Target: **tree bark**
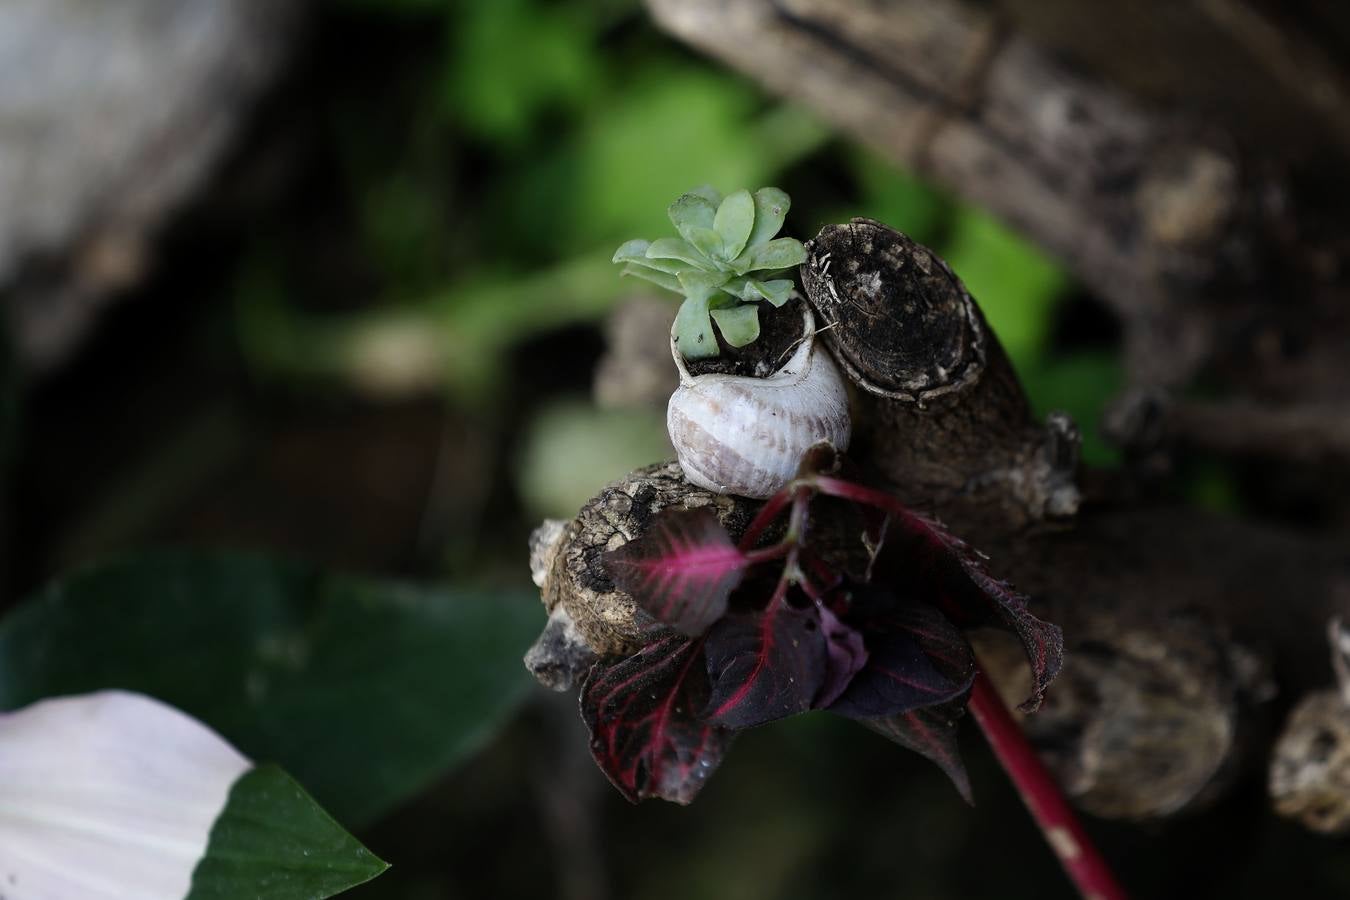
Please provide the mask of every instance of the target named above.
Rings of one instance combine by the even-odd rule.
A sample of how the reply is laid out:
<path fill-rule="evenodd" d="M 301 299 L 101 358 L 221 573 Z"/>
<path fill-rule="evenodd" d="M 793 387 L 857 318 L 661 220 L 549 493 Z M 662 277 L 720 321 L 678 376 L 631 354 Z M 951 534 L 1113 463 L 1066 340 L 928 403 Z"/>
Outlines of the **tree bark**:
<path fill-rule="evenodd" d="M 1350 149 L 1350 130 L 1324 114 L 1347 109 L 1346 76 L 1316 44 L 1237 0 L 1212 0 L 1187 13 L 1161 3 L 1128 4 L 1132 11 L 1108 11 L 1108 21 L 1124 20 L 1118 31 L 1146 42 L 1163 27 L 1148 22 L 1151 14 L 1194 35 L 1205 53 L 1167 55 L 1144 42 L 1139 58 L 1165 57 L 1174 74 L 1150 94 L 1103 81 L 1065 64 L 1018 27 L 1035 26 L 1064 44 L 1094 28 L 1098 45 L 1116 38 L 1080 8 L 1059 17 L 1017 0 L 977 7 L 953 0 L 647 0 L 653 15 L 664 28 L 787 97 L 795 99 L 904 166 L 991 211 L 1059 258 L 1122 321 L 1126 367 L 1131 386 L 1110 416 L 1117 439 L 1145 450 L 1162 437 L 1212 450 L 1228 450 L 1209 431 L 1155 420 L 1177 408 L 1166 402 L 1202 374 L 1230 400 L 1251 405 L 1242 452 L 1286 458 L 1306 456 L 1276 408 L 1288 405 L 1293 382 L 1305 417 L 1330 412 L 1337 424 L 1350 419 L 1343 391 L 1350 335 L 1344 226 L 1323 220 L 1307 196 L 1291 194 L 1282 155 L 1270 146 L 1286 139 L 1306 157 L 1313 146 L 1340 161 L 1323 169 L 1342 172 Z M 1271 128 L 1237 135 L 1210 118 L 1174 115 L 1153 105 L 1170 85 L 1174 97 L 1215 58 L 1248 60 L 1226 83 L 1212 74 L 1200 90 L 1219 109 L 1240 109 L 1235 96 L 1249 86 Z M 1296 82 L 1321 98 L 1307 102 L 1277 102 Z M 1340 453 L 1340 423 L 1312 438 Z M 1098 67 L 1103 74 L 1123 77 L 1122 49 Z M 1136 65 L 1132 86 L 1148 81 Z"/>

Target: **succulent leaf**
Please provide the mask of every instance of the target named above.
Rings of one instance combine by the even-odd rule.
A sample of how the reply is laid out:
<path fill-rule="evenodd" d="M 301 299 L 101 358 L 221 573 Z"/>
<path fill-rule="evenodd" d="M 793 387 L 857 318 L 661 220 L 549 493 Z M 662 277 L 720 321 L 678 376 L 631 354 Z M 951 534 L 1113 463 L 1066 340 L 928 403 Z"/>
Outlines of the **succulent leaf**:
<path fill-rule="evenodd" d="M 650 246 L 650 242 L 638 239 L 626 242 L 615 253 L 611 262 L 642 266 L 672 275 L 676 275 L 681 271 L 690 267 L 689 263 L 673 259 L 650 258 L 646 256 L 646 251 Z"/>
<path fill-rule="evenodd" d="M 775 270 L 791 268 L 802 264 L 806 257 L 804 246 L 797 240 L 790 238 L 778 238 L 753 248 L 746 254 L 748 264 L 744 271 L 763 270 Z"/>
<path fill-rule="evenodd" d="M 760 331 L 757 306 L 753 304 L 741 304 L 730 308 L 712 309 L 710 313 L 723 337 L 730 346 L 739 348 L 753 342 L 758 338 Z"/>
<path fill-rule="evenodd" d="M 726 262 L 727 257 L 722 236 L 713 228 L 694 227 L 690 229 L 689 240 L 709 261 L 703 265 L 706 270 L 714 271 L 730 267 Z"/>
<path fill-rule="evenodd" d="M 746 302 L 755 302 L 766 300 L 776 307 L 781 307 L 792 295 L 794 284 L 791 280 L 779 279 L 767 281 L 741 276 L 727 281 L 721 288 L 728 293 Z"/>
<path fill-rule="evenodd" d="M 687 297 L 678 310 L 673 329 L 677 349 L 686 360 L 693 360 L 717 357 L 720 352 L 709 315 L 708 298 L 706 294 L 700 297 Z"/>
<path fill-rule="evenodd" d="M 631 276 L 640 278 L 677 293 L 682 291 L 678 278 L 672 274 L 637 264 L 630 264 L 625 266 L 621 274 L 625 276 Z"/>
<path fill-rule="evenodd" d="M 679 238 L 661 238 L 651 243 L 646 252 L 646 258 L 651 259 L 670 259 L 683 261 L 694 268 L 705 269 L 710 267 L 710 262 L 691 243 Z"/>
<path fill-rule="evenodd" d="M 748 190 L 742 189 L 727 196 L 715 212 L 714 227 L 722 240 L 724 258 L 733 259 L 740 255 L 749 240 L 755 222 L 756 208 L 754 199 Z"/>
<path fill-rule="evenodd" d="M 718 356 L 714 320 L 729 344 L 738 348 L 756 340 L 760 333 L 758 311 L 740 306 L 766 301 L 779 308 L 793 295 L 794 283 L 789 279 L 759 280 L 748 273 L 792 268 L 805 260 L 805 248 L 794 239 L 773 237 L 781 228 L 790 203 L 788 196 L 778 188 L 766 187 L 752 193 L 744 188 L 724 197 L 712 187 L 704 185 L 682 194 L 668 209 L 668 216 L 682 237 L 627 241 L 614 253 L 613 262 L 625 264 L 623 274 L 638 277 L 687 296 L 677 316 L 675 331 L 681 354 L 690 361 Z"/>
<path fill-rule="evenodd" d="M 686 193 L 677 198 L 668 208 L 668 216 L 676 229 L 685 240 L 695 243 L 692 233 L 698 230 L 710 230 L 714 229 L 717 206 L 704 197 L 693 193 Z"/>
<path fill-rule="evenodd" d="M 646 251 L 651 242 L 641 239 L 632 239 L 621 245 L 616 251 L 612 259 L 613 263 L 631 262 L 645 258 Z"/>
<path fill-rule="evenodd" d="M 729 277 L 724 273 L 690 269 L 679 273 L 677 277 L 682 289 L 689 298 L 708 299 L 724 285 Z"/>
<path fill-rule="evenodd" d="M 773 239 L 781 229 L 790 206 L 790 199 L 784 191 L 774 187 L 765 187 L 756 191 L 753 198 L 754 206 L 754 226 L 751 232 L 746 246 L 753 249 Z"/>
<path fill-rule="evenodd" d="M 705 184 L 695 188 L 687 192 L 701 197 L 708 201 L 715 208 L 722 204 L 723 196 L 714 186 Z"/>

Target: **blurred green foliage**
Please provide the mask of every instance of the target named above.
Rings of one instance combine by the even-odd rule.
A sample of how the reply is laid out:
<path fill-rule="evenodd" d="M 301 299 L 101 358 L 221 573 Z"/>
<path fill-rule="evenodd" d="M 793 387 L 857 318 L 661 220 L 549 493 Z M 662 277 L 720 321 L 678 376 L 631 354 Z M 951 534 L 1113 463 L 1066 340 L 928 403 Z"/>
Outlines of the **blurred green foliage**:
<path fill-rule="evenodd" d="M 524 697 L 533 681 L 519 661 L 538 628 L 538 605 L 533 591 L 424 587 L 338 576 L 265 557 L 215 552 L 159 552 L 126 558 L 76 572 L 30 597 L 0 620 L 0 710 L 11 710 L 45 697 L 117 687 L 144 693 L 175 706 L 211 726 L 251 759 L 278 761 L 346 826 L 364 826 L 415 794 L 491 737 Z"/>
<path fill-rule="evenodd" d="M 822 223 L 864 214 L 893 225 L 939 250 L 975 294 L 1026 384 L 1038 411 L 1067 409 L 1083 428 L 1088 462 L 1113 465 L 1118 457 L 1096 432 L 1098 412 L 1121 380 L 1111 348 L 1058 348 L 1054 332 L 1071 284 L 1063 271 L 1005 226 L 901 171 L 871 151 L 841 140 L 803 109 L 771 99 L 746 80 L 697 58 L 655 32 L 636 0 L 562 4 L 543 0 L 341 0 L 338 15 L 364 28 L 416 29 L 422 50 L 379 76 L 381 91 L 334 103 L 323 119 L 341 178 L 338 225 L 354 248 L 352 297 L 315 302 L 329 286 L 292 264 L 286 237 L 262 223 L 236 289 L 240 340 L 255 373 L 285 380 L 339 382 L 379 396 L 440 390 L 461 407 L 487 411 L 509 381 L 510 350 L 522 341 L 578 322 L 595 322 L 636 284 L 620 280 L 605 260 L 620 240 L 665 232 L 668 201 L 694 185 L 781 184 L 797 199 L 785 232 L 807 238 Z M 624 439 L 623 428 L 589 427 L 597 413 L 574 405 L 550 412 L 534 434 L 565 435 L 572 454 L 629 459 L 655 442 L 632 439 L 619 451 L 600 444 Z M 562 471 L 537 446 L 524 454 L 539 471 L 522 471 L 518 482 L 534 508 L 556 510 L 560 498 L 581 496 L 596 485 L 545 484 Z"/>
<path fill-rule="evenodd" d="M 1066 407 L 1084 427 L 1089 461 L 1111 464 L 1115 455 L 1095 434 L 1096 413 L 1119 379 L 1107 353 L 1061 357 L 1052 345 L 1053 326 L 1070 282 L 1062 270 L 986 214 L 959 204 L 865 149 L 838 140 L 804 109 L 768 98 L 749 82 L 690 55 L 654 31 L 636 0 L 562 4 L 543 0 L 342 0 L 340 14 L 375 27 L 412 25 L 437 37 L 434 46 L 386 80 L 396 96 L 338 105 L 328 113 L 333 153 L 340 159 L 358 258 L 373 280 L 353 313 L 311 312 L 314 286 L 275 261 L 286 253 L 269 229 L 260 229 L 255 252 L 260 261 L 238 281 L 241 340 L 256 371 L 285 378 L 341 380 L 375 393 L 440 389 L 464 406 L 486 409 L 504 384 L 510 348 L 522 340 L 574 322 L 595 321 L 633 287 L 600 262 L 619 240 L 665 232 L 668 201 L 694 185 L 780 184 L 798 199 L 786 231 L 806 238 L 820 224 L 862 214 L 891 224 L 936 247 L 973 290 L 1040 408 Z"/>
<path fill-rule="evenodd" d="M 674 455 L 666 434 L 664 415 L 656 409 L 603 410 L 583 398 L 569 398 L 547 405 L 530 424 L 516 460 L 516 478 L 522 500 L 531 514 L 538 517 L 569 518 L 596 493 L 598 487 L 639 467 Z"/>

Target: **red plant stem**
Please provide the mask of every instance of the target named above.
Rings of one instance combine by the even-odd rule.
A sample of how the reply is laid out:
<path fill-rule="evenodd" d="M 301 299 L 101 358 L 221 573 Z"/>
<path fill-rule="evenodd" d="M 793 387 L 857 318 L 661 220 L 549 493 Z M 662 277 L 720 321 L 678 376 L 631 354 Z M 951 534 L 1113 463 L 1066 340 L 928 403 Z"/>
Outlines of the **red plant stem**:
<path fill-rule="evenodd" d="M 1125 900 L 1126 894 L 1113 875 L 1107 863 L 1093 844 L 1053 778 L 1034 751 L 1021 728 L 983 672 L 977 672 L 968 707 L 1002 765 L 1072 881 L 1085 900 Z"/>
<path fill-rule="evenodd" d="M 781 542 L 772 546 L 744 552 L 743 557 L 747 565 L 755 565 L 765 562 L 785 557 L 795 545 L 787 542 Z"/>
<path fill-rule="evenodd" d="M 794 489 L 790 486 L 784 488 L 776 493 L 765 502 L 743 534 L 739 546 L 742 551 L 749 551 L 770 523 L 776 519 L 788 502 L 794 498 Z"/>

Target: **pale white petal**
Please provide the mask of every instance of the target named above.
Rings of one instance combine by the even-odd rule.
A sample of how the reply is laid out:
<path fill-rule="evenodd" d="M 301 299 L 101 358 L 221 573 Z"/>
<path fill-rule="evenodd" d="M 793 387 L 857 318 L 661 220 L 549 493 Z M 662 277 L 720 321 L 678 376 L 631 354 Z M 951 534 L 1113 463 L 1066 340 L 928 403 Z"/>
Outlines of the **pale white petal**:
<path fill-rule="evenodd" d="M 183 900 L 190 887 L 192 871 L 205 851 L 211 827 L 223 809 L 232 785 L 252 764 L 207 727 L 175 709 L 143 695 L 115 690 L 47 700 L 0 716 L 0 897 L 16 900 Z"/>

